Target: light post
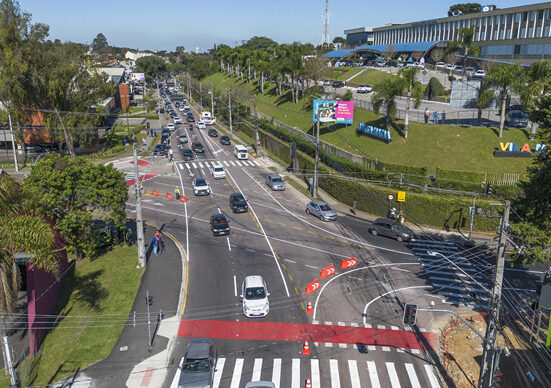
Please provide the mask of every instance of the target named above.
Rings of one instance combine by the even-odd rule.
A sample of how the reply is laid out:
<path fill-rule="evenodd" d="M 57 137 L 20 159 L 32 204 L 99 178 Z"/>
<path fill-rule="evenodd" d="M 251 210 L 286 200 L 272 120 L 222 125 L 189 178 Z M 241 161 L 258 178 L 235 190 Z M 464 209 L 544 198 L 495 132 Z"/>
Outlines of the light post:
<path fill-rule="evenodd" d="M 200 100 L 200 104 L 201 110 L 203 106 L 202 103 L 202 85 L 199 81 L 199 90 Z"/>
<path fill-rule="evenodd" d="M 233 135 L 232 124 L 232 119 L 231 100 L 231 90 L 232 89 L 228 88 L 228 99 L 229 117 L 229 123 L 230 135 Z"/>
<path fill-rule="evenodd" d="M 208 91 L 209 96 L 210 94 L 211 100 L 211 117 L 214 117 L 214 100 L 213 93 L 212 91 Z"/>

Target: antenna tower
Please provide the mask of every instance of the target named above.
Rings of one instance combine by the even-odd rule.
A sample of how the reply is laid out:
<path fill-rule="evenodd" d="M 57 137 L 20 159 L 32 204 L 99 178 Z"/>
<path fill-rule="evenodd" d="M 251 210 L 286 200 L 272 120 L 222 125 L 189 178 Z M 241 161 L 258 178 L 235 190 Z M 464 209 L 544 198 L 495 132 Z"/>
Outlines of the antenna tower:
<path fill-rule="evenodd" d="M 322 46 L 331 44 L 330 43 L 329 28 L 329 0 L 325 0 L 325 8 L 322 14 L 323 21 L 322 34 Z"/>

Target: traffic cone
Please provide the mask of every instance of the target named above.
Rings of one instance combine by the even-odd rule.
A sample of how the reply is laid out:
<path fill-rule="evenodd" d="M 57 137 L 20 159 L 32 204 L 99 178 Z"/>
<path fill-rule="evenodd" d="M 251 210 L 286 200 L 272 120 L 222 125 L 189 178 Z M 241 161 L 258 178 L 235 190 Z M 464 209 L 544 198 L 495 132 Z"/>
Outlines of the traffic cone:
<path fill-rule="evenodd" d="M 311 301 L 309 301 L 307 306 L 306 313 L 311 313 L 309 314 L 313 313 L 313 309 Z"/>
<path fill-rule="evenodd" d="M 158 197 L 159 195 L 158 191 L 157 190 L 153 190 L 153 196 Z"/>
<path fill-rule="evenodd" d="M 306 341 L 303 348 L 302 353 L 304 355 L 309 355 L 311 354 L 310 351 L 309 345 L 307 341 Z"/>
<path fill-rule="evenodd" d="M 306 382 L 305 388 L 312 388 L 312 386 L 311 382 L 310 377 L 307 377 Z"/>

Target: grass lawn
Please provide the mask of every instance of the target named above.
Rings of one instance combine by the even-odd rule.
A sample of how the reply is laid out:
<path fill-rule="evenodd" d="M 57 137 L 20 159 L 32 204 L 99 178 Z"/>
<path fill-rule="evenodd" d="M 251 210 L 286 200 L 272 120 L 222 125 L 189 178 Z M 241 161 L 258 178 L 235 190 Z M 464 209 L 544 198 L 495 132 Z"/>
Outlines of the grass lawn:
<path fill-rule="evenodd" d="M 340 67 L 336 68 L 332 67 L 333 68 L 328 68 L 323 71 L 323 76 L 325 79 L 338 80 L 346 80 L 359 72 L 364 68 L 360 67 Z"/>
<path fill-rule="evenodd" d="M 86 327 L 97 325 L 97 321 L 108 315 L 122 317 L 118 324 L 125 322 L 131 308 L 140 283 L 142 269 L 137 269 L 137 246 L 116 246 L 110 251 L 92 261 L 88 259 L 76 263 L 74 272 L 69 275 L 64 284 L 56 308 L 55 315 L 67 315 L 68 318 L 60 319 L 56 328 L 48 333 L 40 349 L 42 354 L 31 360 L 31 373 L 24 383 L 28 385 L 42 385 L 54 382 L 109 355 L 124 327 L 117 325 L 106 327 Z M 70 326 L 80 326 L 80 328 L 67 328 Z M 83 315 L 89 318 L 76 318 Z"/>
<path fill-rule="evenodd" d="M 397 77 L 393 75 L 386 72 L 374 69 L 369 68 L 364 72 L 351 80 L 351 82 L 358 84 L 367 84 L 373 86 L 384 79 L 388 78 Z"/>
<path fill-rule="evenodd" d="M 437 126 L 411 122 L 407 142 L 402 135 L 403 122 L 399 120 L 391 131 L 392 143 L 388 145 L 379 141 L 363 136 L 356 135 L 355 130 L 360 122 L 368 123 L 381 128 L 385 126 L 384 116 L 366 110 L 354 109 L 354 125 L 347 127 L 341 125 L 322 128 L 321 139 L 354 153 L 383 161 L 418 166 L 425 166 L 433 169 L 437 167 L 448 169 L 476 171 L 524 173 L 531 162 L 530 159 L 518 158 L 495 158 L 492 153 L 499 145 L 499 139 L 495 129 L 483 127 L 465 127 L 441 125 Z M 275 86 L 268 84 L 264 96 L 257 92 L 257 104 L 259 111 L 289 125 L 308 131 L 312 128 L 312 113 L 303 109 L 304 101 L 298 104 L 291 103 L 286 95 L 278 96 L 275 92 Z M 251 91 L 256 90 L 256 85 L 243 83 L 220 72 L 205 78 L 202 82 L 226 87 L 240 84 Z M 522 143 L 528 142 L 527 132 L 515 129 L 505 129 L 503 141 Z M 373 69 L 369 69 L 357 78 L 367 75 L 363 82 L 372 84 L 385 77 L 392 77 L 392 75 Z"/>

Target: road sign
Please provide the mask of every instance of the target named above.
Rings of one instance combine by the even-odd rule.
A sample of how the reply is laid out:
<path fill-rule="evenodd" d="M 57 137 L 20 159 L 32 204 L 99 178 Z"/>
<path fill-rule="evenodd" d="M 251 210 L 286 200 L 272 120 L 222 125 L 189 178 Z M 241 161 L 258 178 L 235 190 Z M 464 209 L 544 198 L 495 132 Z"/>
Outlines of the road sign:
<path fill-rule="evenodd" d="M 387 197 L 389 201 L 391 201 L 395 198 L 394 197 L 391 193 L 390 195 L 387 196 L 389 197 Z"/>
<path fill-rule="evenodd" d="M 406 192 L 404 191 L 398 191 L 397 200 L 399 202 L 405 202 L 406 194 Z"/>

